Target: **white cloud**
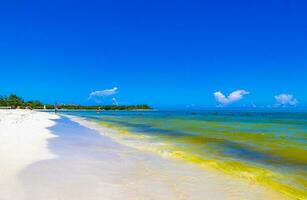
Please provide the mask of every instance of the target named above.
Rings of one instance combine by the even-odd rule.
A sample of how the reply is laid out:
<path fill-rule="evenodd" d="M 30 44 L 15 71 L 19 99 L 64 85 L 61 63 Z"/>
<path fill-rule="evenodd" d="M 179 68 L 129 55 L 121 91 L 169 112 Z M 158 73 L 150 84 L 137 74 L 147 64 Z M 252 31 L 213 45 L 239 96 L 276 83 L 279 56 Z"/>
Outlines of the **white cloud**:
<path fill-rule="evenodd" d="M 278 103 L 274 106 L 283 106 L 283 107 L 291 105 L 289 106 L 296 106 L 298 103 L 297 99 L 295 99 L 293 95 L 289 94 L 278 94 L 280 95 L 276 95 L 275 98 L 277 102 Z"/>
<path fill-rule="evenodd" d="M 112 101 L 113 105 L 119 105 L 119 104 L 116 98 L 112 98 Z"/>
<path fill-rule="evenodd" d="M 115 87 L 111 89 L 107 89 L 98 91 L 94 91 L 90 93 L 89 98 L 90 99 L 92 97 L 104 97 L 113 95 L 117 93 L 118 93 L 118 89 L 119 88 Z"/>
<path fill-rule="evenodd" d="M 222 92 L 218 91 L 213 93 L 214 96 L 217 102 L 220 103 L 221 106 L 224 106 L 230 104 L 243 98 L 244 94 L 245 95 L 250 93 L 244 90 L 236 90 L 231 93 L 226 97 Z"/>

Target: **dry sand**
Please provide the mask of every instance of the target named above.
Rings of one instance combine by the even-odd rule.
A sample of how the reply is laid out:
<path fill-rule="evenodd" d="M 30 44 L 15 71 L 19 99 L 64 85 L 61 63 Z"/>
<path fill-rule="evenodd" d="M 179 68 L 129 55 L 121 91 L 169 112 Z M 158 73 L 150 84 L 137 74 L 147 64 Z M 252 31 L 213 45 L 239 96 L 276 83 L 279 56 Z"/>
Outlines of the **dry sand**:
<path fill-rule="evenodd" d="M 0 110 L 0 200 L 14 200 L 23 199 L 24 194 L 19 180 L 18 179 L 18 173 L 27 166 L 39 160 L 51 159 L 55 157 L 47 148 L 47 139 L 54 137 L 47 128 L 55 124 L 51 119 L 59 118 L 57 116 L 40 112 L 21 110 Z"/>

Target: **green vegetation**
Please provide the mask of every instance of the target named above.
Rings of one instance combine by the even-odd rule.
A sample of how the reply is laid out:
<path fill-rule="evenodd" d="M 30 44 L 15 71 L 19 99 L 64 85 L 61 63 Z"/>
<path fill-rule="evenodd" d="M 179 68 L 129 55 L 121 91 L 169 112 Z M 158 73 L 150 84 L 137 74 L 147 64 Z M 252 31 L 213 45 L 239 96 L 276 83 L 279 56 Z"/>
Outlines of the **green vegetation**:
<path fill-rule="evenodd" d="M 7 97 L 5 96 L 0 96 L 0 107 L 7 107 L 16 108 L 22 106 L 26 106 L 27 102 L 23 102 L 25 101 L 20 97 L 16 96 L 18 95 L 13 94 Z"/>
<path fill-rule="evenodd" d="M 63 109 L 78 110 L 82 109 L 89 110 L 144 110 L 153 109 L 147 105 L 143 105 L 143 104 L 141 105 L 105 105 L 92 106 L 76 105 L 59 105 L 59 109 Z"/>
<path fill-rule="evenodd" d="M 0 107 L 21 108 L 42 109 L 54 109 L 55 107 L 54 105 L 48 104 L 43 104 L 42 102 L 38 101 L 25 101 L 20 97 L 14 94 L 13 94 L 9 96 L 0 96 Z M 59 109 L 76 110 L 127 110 L 146 110 L 153 109 L 149 106 L 144 104 L 138 105 L 96 105 L 94 106 L 84 105 L 64 104 L 57 105 L 58 110 Z"/>

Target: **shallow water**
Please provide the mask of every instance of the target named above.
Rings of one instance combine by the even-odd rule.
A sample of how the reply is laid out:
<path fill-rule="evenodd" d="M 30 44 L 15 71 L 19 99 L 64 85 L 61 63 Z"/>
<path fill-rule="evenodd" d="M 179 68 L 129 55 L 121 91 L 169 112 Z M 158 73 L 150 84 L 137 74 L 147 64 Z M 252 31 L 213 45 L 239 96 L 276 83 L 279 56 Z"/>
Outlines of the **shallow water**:
<path fill-rule="evenodd" d="M 196 163 L 202 166 L 216 169 L 223 172 L 252 182 L 256 182 L 270 187 L 296 199 L 306 199 L 307 173 L 307 113 L 301 112 L 275 112 L 253 111 L 202 111 L 198 112 L 178 111 L 105 111 L 98 113 L 94 111 L 78 111 L 65 113 L 84 117 L 97 121 L 102 124 L 118 129 L 121 133 L 118 137 L 129 145 L 157 152 L 162 155 L 180 159 L 190 162 Z"/>
<path fill-rule="evenodd" d="M 21 199 L 38 200 L 70 199 L 79 200 L 134 200 L 138 199 L 155 200 L 202 200 L 206 199 L 215 200 L 236 200 L 247 199 L 251 200 L 270 199 L 287 200 L 275 193 L 269 191 L 265 188 L 254 184 L 248 184 L 222 176 L 217 173 L 213 173 L 200 169 L 196 165 L 162 158 L 154 154 L 145 153 L 115 142 L 108 137 L 103 136 L 103 134 L 113 134 L 110 132 L 117 132 L 86 121 L 85 123 L 72 121 L 67 118 L 63 117 L 60 119 L 55 120 L 56 124 L 49 128 L 56 137 L 53 138 L 48 141 L 48 147 L 54 158 L 33 163 L 25 168 L 19 175 L 19 176 L 25 196 Z"/>

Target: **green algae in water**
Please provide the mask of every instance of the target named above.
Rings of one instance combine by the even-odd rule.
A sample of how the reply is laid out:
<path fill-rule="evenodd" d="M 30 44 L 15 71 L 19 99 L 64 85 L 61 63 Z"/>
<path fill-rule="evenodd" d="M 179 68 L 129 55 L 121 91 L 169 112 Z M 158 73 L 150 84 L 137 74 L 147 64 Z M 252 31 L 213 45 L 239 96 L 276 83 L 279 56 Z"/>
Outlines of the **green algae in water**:
<path fill-rule="evenodd" d="M 307 199 L 307 181 L 307 113 L 256 112 L 239 112 L 223 111 L 215 112 L 205 111 L 194 114 L 187 112 L 170 111 L 148 112 L 126 112 L 103 112 L 99 113 L 91 112 L 76 112 L 74 114 L 95 119 L 106 125 L 116 128 L 124 133 L 123 137 L 128 138 L 136 138 L 139 140 L 144 140 L 144 144 L 152 145 L 152 150 L 165 155 L 166 151 L 169 156 L 198 164 L 204 167 L 211 167 L 231 175 L 236 176 L 254 182 L 260 183 L 282 192 L 295 199 Z M 157 144 L 166 144 L 154 146 L 155 142 Z"/>

